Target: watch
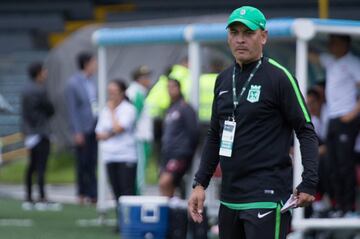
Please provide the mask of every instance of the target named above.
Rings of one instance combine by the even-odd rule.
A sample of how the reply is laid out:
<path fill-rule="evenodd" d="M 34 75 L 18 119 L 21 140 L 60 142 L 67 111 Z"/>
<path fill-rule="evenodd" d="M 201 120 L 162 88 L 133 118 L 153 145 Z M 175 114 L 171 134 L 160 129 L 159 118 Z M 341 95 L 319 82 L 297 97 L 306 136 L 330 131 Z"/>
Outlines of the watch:
<path fill-rule="evenodd" d="M 193 189 L 198 186 L 202 186 L 205 190 L 205 187 L 200 183 L 194 179 L 192 186 Z"/>

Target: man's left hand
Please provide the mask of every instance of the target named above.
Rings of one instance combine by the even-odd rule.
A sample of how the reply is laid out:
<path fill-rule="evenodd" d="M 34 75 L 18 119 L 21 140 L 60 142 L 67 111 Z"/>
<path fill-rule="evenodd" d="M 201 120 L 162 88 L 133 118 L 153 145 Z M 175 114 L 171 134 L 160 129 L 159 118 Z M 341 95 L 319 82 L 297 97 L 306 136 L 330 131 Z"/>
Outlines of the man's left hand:
<path fill-rule="evenodd" d="M 297 207 L 305 207 L 311 204 L 315 199 L 315 197 L 309 194 L 302 192 L 298 192 L 296 191 L 294 195 L 296 195 L 297 199 Z"/>

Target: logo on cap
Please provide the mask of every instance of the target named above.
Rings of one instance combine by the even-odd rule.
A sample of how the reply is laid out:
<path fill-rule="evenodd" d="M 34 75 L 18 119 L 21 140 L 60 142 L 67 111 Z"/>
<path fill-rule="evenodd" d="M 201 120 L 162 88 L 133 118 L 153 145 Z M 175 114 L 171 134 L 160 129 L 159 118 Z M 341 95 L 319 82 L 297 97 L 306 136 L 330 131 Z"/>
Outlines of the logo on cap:
<path fill-rule="evenodd" d="M 246 10 L 244 9 L 243 8 L 240 12 L 241 15 L 245 15 L 246 14 Z"/>

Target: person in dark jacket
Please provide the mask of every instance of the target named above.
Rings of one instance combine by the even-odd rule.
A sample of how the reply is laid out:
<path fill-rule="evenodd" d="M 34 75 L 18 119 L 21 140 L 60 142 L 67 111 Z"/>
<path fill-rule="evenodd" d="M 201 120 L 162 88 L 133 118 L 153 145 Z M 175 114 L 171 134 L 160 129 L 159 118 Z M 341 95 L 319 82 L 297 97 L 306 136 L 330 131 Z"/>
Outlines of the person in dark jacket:
<path fill-rule="evenodd" d="M 198 122 L 196 114 L 194 110 L 184 99 L 181 93 L 181 89 L 179 81 L 173 79 L 169 79 L 168 84 L 168 90 L 171 100 L 171 104 L 166 113 L 163 128 L 163 133 L 161 143 L 161 156 L 162 160 L 160 177 L 159 181 L 160 191 L 162 195 L 170 197 L 174 196 L 175 190 L 179 185 L 182 178 L 190 166 L 197 146 L 198 138 Z"/>
<path fill-rule="evenodd" d="M 50 148 L 49 133 L 50 135 L 49 121 L 54 113 L 54 108 L 47 95 L 44 85 L 47 75 L 47 71 L 39 61 L 30 65 L 28 69 L 28 73 L 31 79 L 25 86 L 22 92 L 21 101 L 22 131 L 25 137 L 25 146 L 29 149 L 30 153 L 29 163 L 27 167 L 25 176 L 26 196 L 24 207 L 29 209 L 33 203 L 32 192 L 32 177 L 36 172 L 39 191 L 39 202 L 47 202 L 47 199 L 44 187 L 45 185 L 45 174 Z"/>
<path fill-rule="evenodd" d="M 192 193 L 189 199 L 188 211 L 195 222 L 201 222 L 206 189 L 219 161 L 222 169 L 222 182 L 220 199 L 219 224 L 220 239 L 260 238 L 265 239 L 281 238 L 285 239 L 289 229 L 291 215 L 289 211 L 280 214 L 281 204 L 287 200 L 293 192 L 294 206 L 303 207 L 313 202 L 318 179 L 317 172 L 317 164 L 318 142 L 311 119 L 295 78 L 291 75 L 287 69 L 272 59 L 263 57 L 263 48 L 267 40 L 266 19 L 262 12 L 254 7 L 244 6 L 233 11 L 227 21 L 228 37 L 228 43 L 235 60 L 234 65 L 223 71 L 218 77 L 215 84 L 211 122 L 200 165 L 194 180 Z M 293 130 L 299 140 L 304 171 L 302 175 L 302 182 L 292 191 L 292 161 L 289 155 L 290 148 L 293 137 Z"/>

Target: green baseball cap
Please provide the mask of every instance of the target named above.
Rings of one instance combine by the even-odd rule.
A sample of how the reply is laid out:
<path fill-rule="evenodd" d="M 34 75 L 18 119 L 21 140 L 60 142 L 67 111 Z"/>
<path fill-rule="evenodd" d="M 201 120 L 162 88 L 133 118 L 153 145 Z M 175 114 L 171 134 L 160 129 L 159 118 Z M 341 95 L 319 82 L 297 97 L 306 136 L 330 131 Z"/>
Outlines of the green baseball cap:
<path fill-rule="evenodd" d="M 266 30 L 265 29 L 266 23 L 266 19 L 263 13 L 258 9 L 254 7 L 248 6 L 244 6 L 234 10 L 229 17 L 227 23 L 227 29 L 233 22 L 238 22 L 242 23 L 252 30 L 254 31 L 258 29 Z"/>

